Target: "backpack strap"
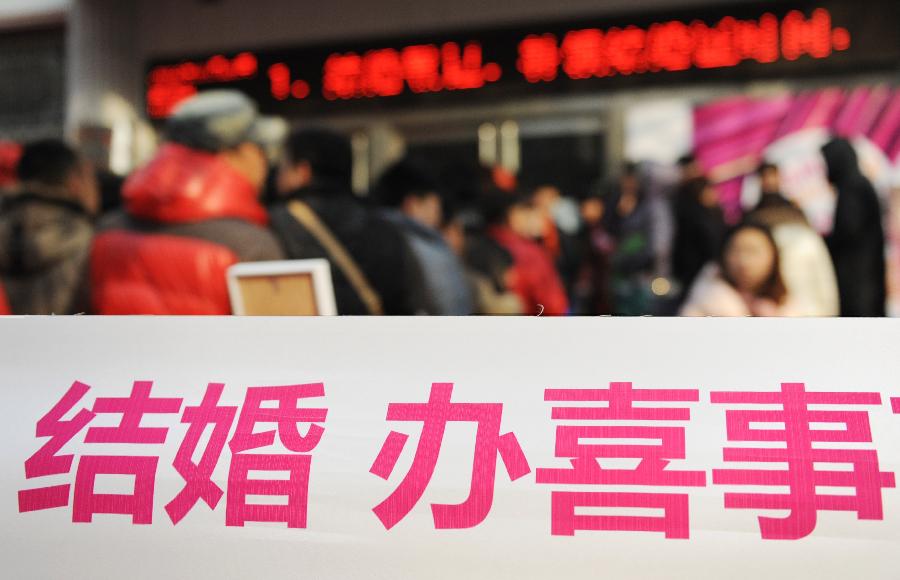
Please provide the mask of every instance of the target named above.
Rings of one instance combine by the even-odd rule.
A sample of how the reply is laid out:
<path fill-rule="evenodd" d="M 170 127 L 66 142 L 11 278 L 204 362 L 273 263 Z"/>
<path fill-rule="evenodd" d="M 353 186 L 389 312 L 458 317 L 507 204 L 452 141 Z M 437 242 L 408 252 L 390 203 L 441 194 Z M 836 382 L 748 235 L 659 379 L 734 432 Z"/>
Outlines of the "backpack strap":
<path fill-rule="evenodd" d="M 291 214 L 317 241 L 324 248 L 331 260 L 344 275 L 350 283 L 370 314 L 375 315 L 384 314 L 381 298 L 347 250 L 324 223 L 307 204 L 299 200 L 292 200 L 287 205 L 287 209 Z"/>

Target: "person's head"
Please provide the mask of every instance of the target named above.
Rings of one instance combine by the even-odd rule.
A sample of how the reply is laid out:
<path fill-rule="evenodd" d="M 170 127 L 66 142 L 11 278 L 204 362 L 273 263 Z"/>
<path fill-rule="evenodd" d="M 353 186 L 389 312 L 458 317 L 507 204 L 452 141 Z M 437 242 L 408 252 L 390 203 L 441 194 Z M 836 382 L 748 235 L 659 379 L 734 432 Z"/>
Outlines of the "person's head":
<path fill-rule="evenodd" d="M 95 171 L 92 165 L 75 150 L 60 140 L 54 139 L 46 139 L 27 144 L 24 148 L 17 167 L 17 175 L 24 189 L 47 192 L 64 199 L 77 203 L 90 213 L 96 213 L 99 207 L 99 190 Z"/>
<path fill-rule="evenodd" d="M 597 196 L 589 196 L 581 202 L 580 209 L 581 219 L 589 226 L 595 226 L 601 222 L 606 212 L 606 206 L 603 199 Z"/>
<path fill-rule="evenodd" d="M 376 187 L 377 197 L 380 203 L 385 206 L 398 209 L 409 217 L 429 227 L 439 229 L 442 223 L 442 200 L 441 189 L 437 181 L 426 168 L 408 159 L 404 159 L 393 164 L 382 174 Z"/>
<path fill-rule="evenodd" d="M 757 172 L 760 180 L 761 190 L 763 194 L 769 194 L 780 193 L 781 189 L 779 168 L 776 164 L 768 162 L 763 162 L 759 167 Z"/>
<path fill-rule="evenodd" d="M 532 198 L 539 211 L 546 216 L 553 216 L 553 209 L 562 198 L 562 194 L 560 190 L 556 185 L 548 184 L 542 184 L 534 188 Z"/>
<path fill-rule="evenodd" d="M 466 241 L 465 225 L 457 213 L 449 217 L 445 217 L 441 225 L 441 232 L 446 243 L 457 255 L 463 255 L 465 251 Z"/>
<path fill-rule="evenodd" d="M 276 155 L 286 132 L 286 124 L 282 119 L 262 117 L 253 101 L 238 91 L 230 90 L 214 90 L 200 93 L 180 104 L 167 121 L 165 132 L 167 140 L 194 149 L 217 154 L 246 179 L 260 192 L 263 188 L 270 162 Z"/>
<path fill-rule="evenodd" d="M 497 189 L 483 193 L 481 201 L 481 209 L 487 225 L 504 226 L 524 237 L 533 238 L 539 236 L 542 231 L 543 222 L 540 214 L 529 197 L 516 192 L 508 192 Z"/>
<path fill-rule="evenodd" d="M 316 183 L 327 183 L 345 192 L 352 191 L 352 179 L 353 157 L 351 144 L 348 138 L 331 130 L 320 128 L 308 128 L 295 131 L 288 137 L 278 174 L 277 183 L 278 191 L 283 195 L 299 189 L 307 188 Z"/>
<path fill-rule="evenodd" d="M 781 275 L 777 247 L 769 229 L 763 225 L 751 222 L 745 222 L 731 230 L 725 240 L 722 250 L 720 264 L 724 279 L 741 293 L 770 299 L 777 303 L 782 303 L 786 295 L 786 291 Z"/>
<path fill-rule="evenodd" d="M 704 177 L 696 177 L 684 183 L 683 187 L 681 190 L 685 196 L 684 200 L 692 204 L 706 208 L 714 208 L 719 205 L 719 195 L 717 189 L 709 180 Z"/>
<path fill-rule="evenodd" d="M 521 236 L 533 239 L 536 239 L 542 236 L 544 232 L 544 226 L 543 215 L 531 199 L 523 197 L 518 199 L 515 203 L 511 205 L 507 214 L 507 224 L 513 231 Z"/>
<path fill-rule="evenodd" d="M 625 163 L 621 174 L 619 178 L 619 184 L 621 192 L 628 195 L 638 195 L 640 187 L 639 173 L 637 164 L 629 161 Z"/>
<path fill-rule="evenodd" d="M 846 138 L 834 138 L 820 148 L 827 168 L 827 178 L 830 183 L 835 184 L 839 183 L 849 178 L 855 177 L 861 174 L 859 166 L 857 154 L 852 144 Z"/>
<path fill-rule="evenodd" d="M 681 180 L 686 181 L 698 178 L 703 176 L 703 171 L 693 154 L 687 154 L 678 159 L 677 164 L 680 171 Z"/>

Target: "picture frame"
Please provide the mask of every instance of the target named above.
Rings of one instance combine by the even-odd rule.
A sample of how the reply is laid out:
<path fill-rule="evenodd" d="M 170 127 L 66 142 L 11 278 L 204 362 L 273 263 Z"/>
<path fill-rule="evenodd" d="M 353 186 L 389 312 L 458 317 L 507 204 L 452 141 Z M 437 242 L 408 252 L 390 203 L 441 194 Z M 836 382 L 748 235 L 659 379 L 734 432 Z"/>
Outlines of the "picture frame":
<path fill-rule="evenodd" d="M 322 259 L 304 259 L 240 263 L 230 266 L 227 271 L 228 290 L 233 314 L 243 316 L 337 316 L 337 310 L 329 261 Z"/>

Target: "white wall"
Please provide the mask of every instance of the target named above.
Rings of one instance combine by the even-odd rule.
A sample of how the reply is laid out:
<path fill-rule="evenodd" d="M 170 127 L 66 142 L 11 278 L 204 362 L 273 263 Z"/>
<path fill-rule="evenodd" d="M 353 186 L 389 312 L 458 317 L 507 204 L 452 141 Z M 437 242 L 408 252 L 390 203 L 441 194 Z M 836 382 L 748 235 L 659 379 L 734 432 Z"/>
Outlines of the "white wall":
<path fill-rule="evenodd" d="M 47 22 L 62 21 L 74 0 L 0 0 L 0 30 L 30 26 Z"/>
<path fill-rule="evenodd" d="M 138 28 L 136 4 L 131 0 L 76 0 L 68 13 L 67 44 L 67 65 L 66 132 L 70 138 L 77 139 L 80 130 L 86 127 L 101 127 L 111 130 L 111 137 L 109 165 L 114 172 L 125 173 L 147 156 L 152 149 L 152 134 L 146 122 L 143 107 L 143 60 L 138 50 L 137 34 Z"/>

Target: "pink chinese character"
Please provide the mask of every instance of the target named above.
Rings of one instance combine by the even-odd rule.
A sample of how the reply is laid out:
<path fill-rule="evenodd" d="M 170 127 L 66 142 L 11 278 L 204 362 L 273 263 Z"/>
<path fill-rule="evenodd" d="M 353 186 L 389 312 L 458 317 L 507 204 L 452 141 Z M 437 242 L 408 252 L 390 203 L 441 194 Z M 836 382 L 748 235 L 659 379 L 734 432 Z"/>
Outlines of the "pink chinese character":
<path fill-rule="evenodd" d="M 242 527 L 247 521 L 270 522 L 285 522 L 289 528 L 305 528 L 307 524 L 308 489 L 311 459 L 310 455 L 235 454 L 232 458 L 229 474 L 228 503 L 226 517 L 226 526 Z M 290 474 L 287 480 L 263 480 L 249 479 L 250 470 L 259 471 L 286 471 Z M 268 496 L 287 496 L 287 503 L 279 505 L 247 504 L 247 495 Z"/>
<path fill-rule="evenodd" d="M 104 456 L 86 455 L 81 457 L 76 475 L 73 516 L 73 522 L 91 522 L 93 513 L 101 513 L 131 515 L 134 524 L 151 524 L 152 518 L 154 484 L 158 457 L 140 456 Z M 120 424 L 115 427 L 93 427 L 88 429 L 85 443 L 163 444 L 166 438 L 168 427 L 141 427 L 141 420 L 145 414 L 163 414 L 176 413 L 181 409 L 182 398 L 154 398 L 150 396 L 152 381 L 135 381 L 130 396 L 126 398 L 113 397 L 96 399 L 92 411 L 97 414 L 121 414 Z M 97 475 L 134 475 L 134 494 L 102 494 L 94 492 Z"/>
<path fill-rule="evenodd" d="M 168 429 L 164 427 L 141 427 L 140 422 L 145 414 L 177 413 L 180 409 L 183 398 L 150 398 L 153 381 L 135 381 L 130 396 L 126 398 L 110 397 L 100 397 L 94 402 L 93 413 L 100 414 L 110 413 L 122 415 L 120 423 L 117 427 L 93 427 L 88 430 L 85 443 L 118 443 L 161 444 L 165 442 Z"/>
<path fill-rule="evenodd" d="M 312 451 L 319 442 L 325 429 L 317 424 L 325 421 L 327 413 L 325 408 L 297 408 L 301 399 L 324 396 L 324 385 L 320 383 L 269 387 L 252 387 L 248 389 L 234 435 L 228 444 L 233 453 L 229 475 L 226 520 L 226 526 L 243 526 L 246 521 L 285 522 L 290 529 L 306 527 L 309 477 L 311 455 L 298 455 Z M 292 454 L 281 455 L 240 453 L 274 444 L 276 430 L 253 433 L 256 423 L 276 423 L 279 440 Z M 288 496 L 287 505 L 247 504 L 247 495 Z M 288 471 L 288 480 L 267 480 L 248 479 L 250 471 Z M 305 435 L 300 435 L 297 423 L 310 423 Z M 262 407 L 265 402 L 277 402 L 277 407 Z"/>
<path fill-rule="evenodd" d="M 158 457 L 140 456 L 83 456 L 79 462 L 76 476 L 73 512 L 73 523 L 90 523 L 94 514 L 99 513 L 131 515 L 133 524 L 152 524 L 153 498 Z M 94 492 L 97 475 L 134 475 L 134 490 L 132 494 L 101 494 Z"/>
<path fill-rule="evenodd" d="M 725 507 L 737 509 L 776 509 L 790 512 L 783 518 L 762 516 L 758 517 L 762 539 L 801 539 L 814 531 L 819 510 L 856 512 L 858 520 L 883 520 L 881 489 L 895 487 L 894 474 L 879 471 L 877 452 L 873 449 L 838 449 L 834 443 L 872 443 L 867 411 L 844 410 L 810 410 L 808 405 L 880 405 L 881 397 L 879 393 L 827 392 L 807 392 L 803 383 L 782 383 L 780 392 L 712 392 L 712 403 L 746 405 L 778 405 L 778 410 L 726 410 L 728 440 L 739 442 L 781 442 L 781 447 L 732 447 L 723 449 L 723 461 L 749 463 L 786 463 L 787 469 L 713 469 L 713 482 L 718 485 L 786 486 L 788 493 L 725 493 Z M 853 494 L 834 494 L 818 493 L 817 486 L 852 488 Z M 825 470 L 818 466 L 829 463 L 852 464 L 852 470 Z M 840 424 L 842 429 L 813 429 L 812 424 Z M 784 428 L 752 427 L 752 424 L 778 423 Z M 826 443 L 829 447 L 814 446 L 814 443 Z"/>
<path fill-rule="evenodd" d="M 185 480 L 186 485 L 176 497 L 166 505 L 166 510 L 173 524 L 177 524 L 191 509 L 201 498 L 211 509 L 215 509 L 223 494 L 223 490 L 210 479 L 226 443 L 237 409 L 233 406 L 218 406 L 218 402 L 224 387 L 222 383 L 210 383 L 199 407 L 185 407 L 181 422 L 191 424 L 172 464 Z M 193 458 L 207 425 L 213 426 L 209 440 L 198 464 L 193 462 Z"/>
<path fill-rule="evenodd" d="M 421 435 L 410 470 L 393 493 L 372 510 L 386 528 L 390 529 L 406 516 L 421 498 L 433 475 L 447 422 L 452 421 L 477 422 L 477 427 L 472 474 L 469 497 L 459 505 L 431 504 L 435 529 L 457 529 L 474 527 L 485 519 L 492 505 L 496 467 L 496 459 L 498 451 L 512 482 L 531 472 L 530 467 L 513 432 L 500 435 L 502 403 L 450 403 L 453 383 L 433 383 L 428 403 L 389 403 L 387 421 L 418 421 L 423 423 Z M 408 437 L 404 434 L 390 431 L 370 471 L 383 479 L 389 479 Z"/>
<path fill-rule="evenodd" d="M 672 459 L 685 459 L 685 426 L 585 425 L 559 425 L 557 429 L 555 457 L 570 459 L 571 469 L 539 468 L 536 475 L 537 483 L 561 485 L 583 484 L 606 485 L 701 487 L 706 485 L 705 473 L 701 471 L 683 471 L 666 469 Z M 689 506 L 687 493 L 603 492 L 552 491 L 552 535 L 574 535 L 576 530 L 641 531 L 663 532 L 666 538 L 689 538 Z M 697 389 L 633 389 L 630 382 L 613 382 L 608 389 L 546 389 L 544 401 L 580 402 L 608 401 L 607 406 L 559 406 L 552 409 L 552 419 L 562 421 L 630 421 L 647 422 L 652 421 L 685 422 L 690 420 L 690 409 L 686 407 L 661 407 L 633 406 L 634 401 L 665 403 L 698 402 L 699 394 Z M 576 507 L 662 509 L 663 516 L 625 515 L 575 515 Z M 630 469 L 615 468 L 600 462 L 620 459 L 638 459 L 636 466 Z M 587 443 L 582 440 L 655 440 L 660 443 Z"/>
<path fill-rule="evenodd" d="M 54 407 L 37 422 L 36 437 L 51 437 L 48 441 L 25 462 L 25 479 L 70 472 L 74 455 L 55 455 L 92 420 L 95 414 L 82 408 L 69 420 L 62 420 L 91 388 L 76 380 Z M 67 506 L 69 501 L 70 484 L 62 484 L 42 488 L 22 490 L 18 491 L 19 513 Z"/>

